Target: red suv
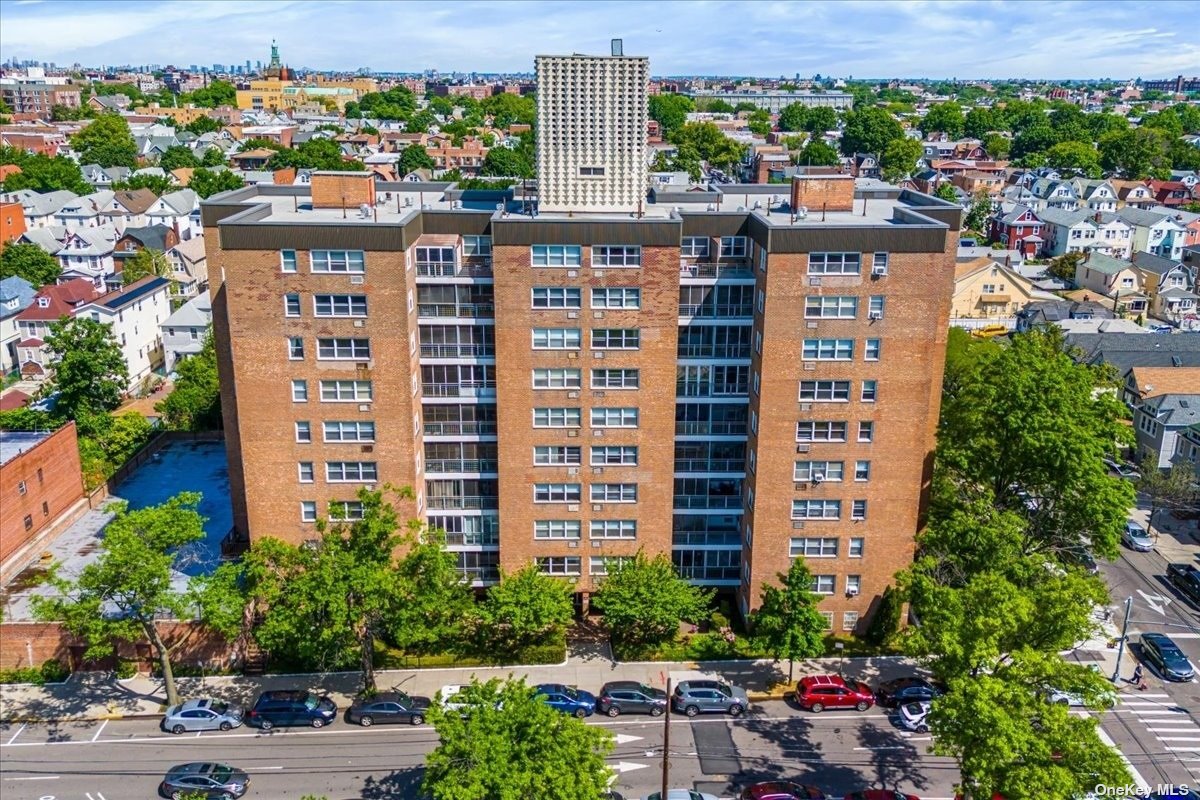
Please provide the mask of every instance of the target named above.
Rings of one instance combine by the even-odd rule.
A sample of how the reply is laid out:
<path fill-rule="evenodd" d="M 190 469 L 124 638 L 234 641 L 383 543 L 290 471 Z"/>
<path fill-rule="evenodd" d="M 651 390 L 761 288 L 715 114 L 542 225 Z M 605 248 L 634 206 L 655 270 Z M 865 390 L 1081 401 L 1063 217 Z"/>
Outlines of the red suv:
<path fill-rule="evenodd" d="M 875 702 L 873 693 L 865 683 L 845 681 L 842 677 L 835 675 L 806 676 L 798 682 L 795 698 L 800 707 L 815 712 L 820 712 L 826 708 L 854 708 L 860 711 L 868 710 Z"/>

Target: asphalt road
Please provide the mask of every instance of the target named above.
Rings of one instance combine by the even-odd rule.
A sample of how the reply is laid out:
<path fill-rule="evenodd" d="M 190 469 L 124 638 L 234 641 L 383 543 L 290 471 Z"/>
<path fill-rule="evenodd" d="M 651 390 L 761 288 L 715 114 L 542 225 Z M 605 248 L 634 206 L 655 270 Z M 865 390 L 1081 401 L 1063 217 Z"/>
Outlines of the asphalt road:
<path fill-rule="evenodd" d="M 1115 713 L 1103 715 L 1103 728 L 1150 785 L 1162 783 L 1200 783 L 1200 682 L 1178 683 L 1161 680 L 1148 664 L 1143 667 L 1149 688 L 1138 692 L 1122 680 L 1118 683 L 1120 694 Z M 1175 548 L 1170 559 L 1157 550 L 1147 553 L 1136 553 L 1124 548 L 1116 562 L 1102 565 L 1114 604 L 1121 610 L 1116 620 L 1119 626 L 1125 598 L 1133 597 L 1129 634 L 1131 652 L 1140 659 L 1139 640 L 1141 632 L 1160 632 L 1172 637 L 1193 663 L 1200 666 L 1200 612 L 1165 580 L 1165 569 L 1169 560 L 1182 560 L 1182 556 L 1200 557 L 1200 548 Z"/>
<path fill-rule="evenodd" d="M 378 726 L 365 730 L 340 721 L 326 729 L 278 729 L 266 735 L 251 729 L 178 736 L 163 734 L 152 719 L 102 723 L 8 726 L 0 731 L 0 795 L 6 800 L 129 800 L 154 797 L 164 771 L 173 764 L 197 760 L 217 760 L 237 765 L 251 774 L 250 799 L 295 800 L 305 794 L 327 795 L 331 800 L 390 800 L 416 797 L 425 754 L 437 744 L 430 726 Z M 958 773 L 951 761 L 926 755 L 929 738 L 900 731 L 882 710 L 808 713 L 777 700 L 760 704 L 742 719 L 673 717 L 671 732 L 671 784 L 731 797 L 744 785 L 758 780 L 785 777 L 819 785 L 834 797 L 861 788 L 888 786 L 918 794 L 925 800 L 950 800 Z M 631 716 L 612 720 L 594 717 L 588 721 L 611 730 L 618 742 L 609 763 L 620 772 L 616 788 L 628 797 L 642 797 L 660 788 L 663 721 Z"/>

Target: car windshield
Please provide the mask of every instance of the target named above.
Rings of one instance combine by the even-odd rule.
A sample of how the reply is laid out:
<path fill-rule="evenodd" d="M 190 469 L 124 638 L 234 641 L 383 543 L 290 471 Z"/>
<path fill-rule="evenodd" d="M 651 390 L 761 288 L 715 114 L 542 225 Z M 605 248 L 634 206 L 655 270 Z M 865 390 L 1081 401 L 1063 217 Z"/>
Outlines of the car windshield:
<path fill-rule="evenodd" d="M 305 705 L 306 709 L 311 710 L 316 709 L 320 702 L 320 698 L 314 695 L 309 694 L 305 701 Z"/>
<path fill-rule="evenodd" d="M 208 776 L 213 780 L 223 784 L 227 783 L 233 775 L 232 769 L 225 765 L 217 765 Z"/>
<path fill-rule="evenodd" d="M 406 693 L 402 692 L 397 692 L 395 700 L 402 705 L 406 706 L 411 705 L 411 698 Z"/>
<path fill-rule="evenodd" d="M 220 715 L 223 715 L 227 713 L 229 709 L 228 705 L 224 703 L 217 702 L 210 705 L 210 709 L 214 712 Z"/>
<path fill-rule="evenodd" d="M 573 700 L 578 700 L 579 696 L 578 691 L 570 687 L 562 687 L 561 693 L 565 695 L 569 698 Z"/>

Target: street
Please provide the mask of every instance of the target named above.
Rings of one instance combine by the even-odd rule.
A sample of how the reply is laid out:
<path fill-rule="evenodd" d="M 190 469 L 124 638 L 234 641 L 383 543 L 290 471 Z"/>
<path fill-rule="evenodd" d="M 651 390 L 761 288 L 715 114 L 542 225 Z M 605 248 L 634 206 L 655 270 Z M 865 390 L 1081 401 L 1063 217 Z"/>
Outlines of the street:
<path fill-rule="evenodd" d="M 340 721 L 327 729 L 278 729 L 266 735 L 252 729 L 174 736 L 162 733 L 153 719 L 56 725 L 9 725 L 0 730 L 0 792 L 6 800 L 121 800 L 153 796 L 167 767 L 184 761 L 217 760 L 237 765 L 251 774 L 250 798 L 297 799 L 308 792 L 335 800 L 378 800 L 416 797 L 424 757 L 437 743 L 430 725 L 359 728 Z M 807 713 L 780 701 L 760 703 L 745 717 L 735 720 L 722 716 L 695 718 L 671 717 L 671 784 L 729 797 L 747 783 L 781 777 L 818 785 L 835 797 L 856 789 L 885 786 L 916 793 L 926 800 L 950 800 L 958 773 L 951 761 L 925 754 L 930 738 L 901 731 L 883 711 Z M 661 777 L 662 720 L 631 716 L 613 720 L 593 717 L 589 723 L 607 727 L 618 742 L 608 762 L 620 773 L 615 787 L 627 797 L 641 797 L 659 789 Z"/>

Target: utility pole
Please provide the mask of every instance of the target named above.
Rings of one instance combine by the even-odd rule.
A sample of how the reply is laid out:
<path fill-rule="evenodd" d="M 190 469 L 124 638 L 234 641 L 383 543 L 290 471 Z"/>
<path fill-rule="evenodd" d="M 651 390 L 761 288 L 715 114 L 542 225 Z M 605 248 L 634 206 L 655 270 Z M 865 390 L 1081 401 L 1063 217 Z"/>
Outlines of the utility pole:
<path fill-rule="evenodd" d="M 1133 599 L 1130 595 L 1125 602 L 1125 609 L 1121 635 L 1118 644 L 1118 650 L 1116 662 L 1111 680 L 1115 683 L 1119 681 L 1120 677 L 1120 667 L 1121 661 L 1125 647 L 1129 622 L 1132 606 Z"/>
<path fill-rule="evenodd" d="M 661 800 L 666 800 L 669 787 L 669 743 L 670 721 L 672 702 L 672 682 L 668 676 L 666 688 L 667 694 L 667 702 L 664 714 L 664 734 L 662 763 Z"/>

